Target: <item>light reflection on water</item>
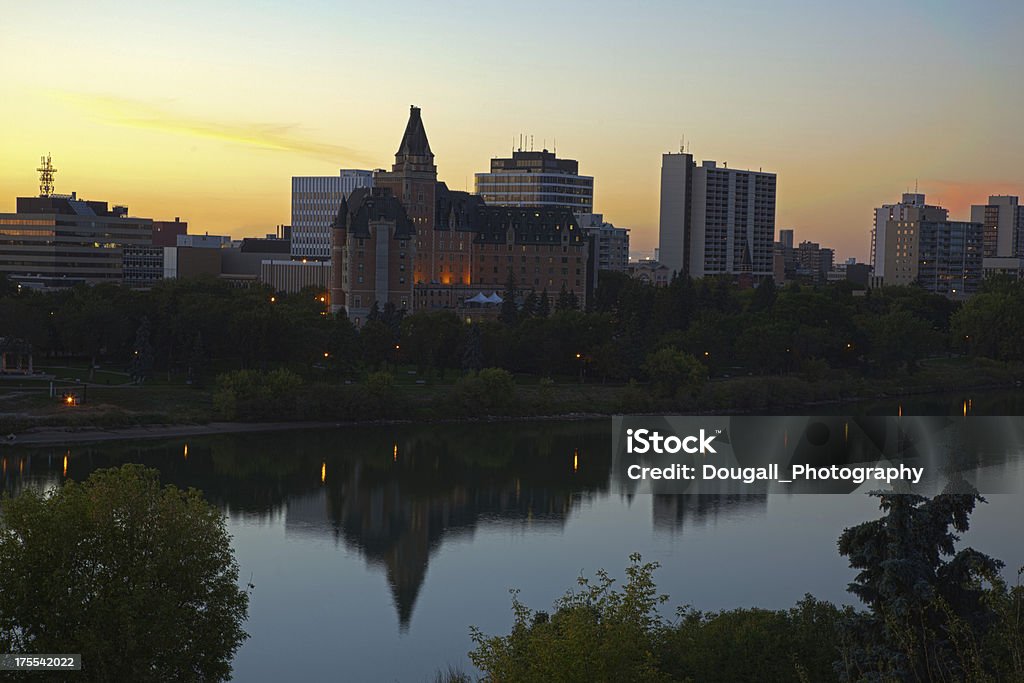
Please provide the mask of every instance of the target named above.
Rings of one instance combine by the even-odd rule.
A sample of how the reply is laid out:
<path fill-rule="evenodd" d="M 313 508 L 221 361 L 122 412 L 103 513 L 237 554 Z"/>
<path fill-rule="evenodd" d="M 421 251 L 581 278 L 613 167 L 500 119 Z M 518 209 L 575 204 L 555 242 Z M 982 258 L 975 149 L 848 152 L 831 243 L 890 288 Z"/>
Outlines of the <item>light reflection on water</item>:
<path fill-rule="evenodd" d="M 546 609 L 580 576 L 604 567 L 620 578 L 632 551 L 662 564 L 657 576 L 660 591 L 671 594 L 671 605 L 690 604 L 698 608 L 790 607 L 806 593 L 837 602 L 853 602 L 844 589 L 853 575 L 835 549 L 843 528 L 877 516 L 876 502 L 863 495 L 682 496 L 622 495 L 609 491 L 609 420 L 589 422 L 357 429 L 338 431 L 205 437 L 159 443 L 109 444 L 5 453 L 4 487 L 12 492 L 23 486 L 59 486 L 64 475 L 78 480 L 97 468 L 133 461 L 160 468 L 164 481 L 198 488 L 226 512 L 243 582 L 255 583 L 247 628 L 252 636 L 235 657 L 236 680 L 431 680 L 435 671 L 452 663 L 468 669 L 469 625 L 489 633 L 506 632 L 512 622 L 508 589 L 517 587 L 528 606 Z M 1017 541 L 1016 526 L 1024 514 L 1024 495 L 995 495 L 975 512 L 965 543 L 1003 559 L 1012 571 L 1024 564 L 1024 549 Z M 1020 460 L 988 465 L 982 477 L 1024 480 Z M 959 414 L 959 398 L 950 412 Z"/>

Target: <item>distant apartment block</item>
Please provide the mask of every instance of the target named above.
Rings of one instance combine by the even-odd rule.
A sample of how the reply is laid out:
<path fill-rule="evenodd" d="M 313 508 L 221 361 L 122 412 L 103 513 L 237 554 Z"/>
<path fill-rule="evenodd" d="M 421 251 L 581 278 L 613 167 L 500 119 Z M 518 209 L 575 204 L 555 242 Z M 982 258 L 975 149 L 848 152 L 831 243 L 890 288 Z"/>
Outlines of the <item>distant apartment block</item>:
<path fill-rule="evenodd" d="M 832 270 L 834 263 L 834 250 L 830 248 L 823 248 L 817 243 L 803 240 L 794 251 L 797 265 L 797 276 L 815 284 L 822 284 L 826 281 L 828 273 Z"/>
<path fill-rule="evenodd" d="M 578 214 L 590 214 L 593 210 L 594 177 L 580 175 L 578 171 L 578 161 L 570 159 L 558 159 L 554 153 L 545 149 L 541 151 L 514 150 L 511 158 L 492 158 L 489 172 L 475 174 L 475 191 L 490 205 L 521 207 L 567 208 Z"/>
<path fill-rule="evenodd" d="M 984 224 L 979 222 L 949 221 L 947 208 L 926 204 L 925 194 L 907 192 L 900 203 L 877 208 L 872 232 L 873 282 L 885 286 L 918 285 L 928 291 L 955 299 L 968 297 L 978 291 L 983 275 Z"/>
<path fill-rule="evenodd" d="M 629 264 L 629 229 L 619 228 L 604 220 L 603 214 L 576 214 L 576 220 L 588 242 L 589 255 L 586 276 L 590 289 L 597 289 L 600 270 L 608 271 L 627 272 Z"/>
<path fill-rule="evenodd" d="M 338 176 L 292 176 L 291 193 L 291 256 L 296 259 L 319 260 L 329 260 L 331 256 L 331 224 L 337 214 L 341 201 L 358 188 L 368 188 L 373 186 L 373 172 L 368 170 L 341 169 Z"/>
<path fill-rule="evenodd" d="M 980 286 L 983 274 L 983 227 L 981 223 L 958 221 L 922 221 L 920 225 L 918 245 L 919 250 L 917 283 L 928 291 L 955 299 L 966 298 L 976 293 Z"/>
<path fill-rule="evenodd" d="M 707 160 L 697 167 L 691 154 L 681 152 L 664 154 L 662 160 L 659 241 L 659 260 L 672 271 L 692 277 L 750 275 L 755 278 L 772 277 L 775 228 L 776 176 L 772 173 L 732 169 Z"/>
<path fill-rule="evenodd" d="M 1019 205 L 1019 198 L 1015 196 L 990 196 L 986 205 L 975 205 L 971 207 L 971 222 L 983 224 L 983 256 L 986 258 L 1024 256 L 1024 207 Z"/>
<path fill-rule="evenodd" d="M 874 277 L 881 279 L 887 285 L 907 285 L 917 280 L 917 238 L 919 234 L 919 226 L 922 221 L 944 221 L 948 219 L 948 211 L 944 208 L 927 204 L 925 195 L 920 193 L 904 193 L 899 203 L 884 205 L 874 210 L 874 223 L 871 234 L 871 262 Z"/>

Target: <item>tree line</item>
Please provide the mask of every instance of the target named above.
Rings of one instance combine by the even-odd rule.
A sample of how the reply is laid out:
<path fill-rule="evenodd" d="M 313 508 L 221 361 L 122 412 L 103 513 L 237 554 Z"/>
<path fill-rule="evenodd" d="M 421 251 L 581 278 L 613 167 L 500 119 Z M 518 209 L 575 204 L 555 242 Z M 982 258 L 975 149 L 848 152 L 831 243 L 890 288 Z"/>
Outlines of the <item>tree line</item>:
<path fill-rule="evenodd" d="M 622 382 L 662 377 L 668 367 L 682 376 L 769 375 L 801 374 L 814 377 L 837 368 L 868 376 L 915 371 L 924 357 L 961 352 L 1001 360 L 1024 360 L 1024 284 L 999 278 L 986 281 L 980 294 L 962 305 L 916 287 L 893 287 L 857 292 L 847 282 L 817 287 L 795 284 L 777 288 L 769 279 L 755 289 L 741 290 L 728 280 L 675 278 L 668 287 L 655 288 L 620 273 L 604 272 L 584 311 L 573 295 L 517 290 L 513 281 L 506 287 L 504 303 L 490 317 L 470 309 L 465 318 L 448 309 L 404 313 L 391 306 L 373 310 L 361 328 L 329 312 L 326 292 L 309 289 L 288 296 L 264 286 L 237 288 L 216 279 L 167 280 L 143 292 L 109 284 L 52 291 L 21 290 L 0 279 L 0 336 L 23 338 L 34 346 L 37 366 L 47 359 L 75 358 L 129 369 L 140 380 L 153 373 L 182 373 L 200 377 L 212 368 L 267 370 L 283 366 L 306 377 L 317 371 L 353 379 L 395 364 L 415 366 L 421 375 L 432 378 L 490 367 L 543 376 L 579 376 L 590 381 Z"/>

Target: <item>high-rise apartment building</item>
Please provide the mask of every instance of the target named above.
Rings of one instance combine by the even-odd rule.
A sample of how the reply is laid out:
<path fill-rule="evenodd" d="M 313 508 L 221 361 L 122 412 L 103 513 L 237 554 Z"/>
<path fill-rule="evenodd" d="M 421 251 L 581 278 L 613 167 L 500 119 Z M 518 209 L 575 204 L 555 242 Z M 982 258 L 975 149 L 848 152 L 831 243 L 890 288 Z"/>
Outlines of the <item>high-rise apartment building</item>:
<path fill-rule="evenodd" d="M 921 221 L 919 229 L 918 247 L 919 251 L 917 283 L 927 291 L 956 299 L 962 299 L 977 293 L 983 277 L 983 244 L 984 232 L 982 223 L 958 221 Z"/>
<path fill-rule="evenodd" d="M 787 229 L 780 229 L 778 232 L 778 244 L 785 248 L 793 249 L 795 245 L 794 240 L 795 230 L 791 228 Z"/>
<path fill-rule="evenodd" d="M 884 286 L 916 284 L 931 292 L 954 298 L 963 298 L 976 292 L 982 279 L 984 227 L 981 222 L 948 221 L 948 210 L 940 206 L 928 205 L 924 193 L 906 193 L 899 204 L 885 205 L 875 210 L 875 222 L 872 234 L 872 251 L 874 274 Z"/>
<path fill-rule="evenodd" d="M 597 270 L 603 270 L 627 272 L 629 265 L 629 229 L 618 227 L 609 222 L 605 221 L 602 214 L 588 214 L 576 215 L 577 222 L 584 233 L 593 239 L 593 245 L 592 258 Z"/>
<path fill-rule="evenodd" d="M 659 260 L 675 272 L 697 278 L 708 276 L 749 274 L 756 278 L 772 276 L 773 271 L 773 248 L 775 233 L 775 210 L 776 176 L 772 173 L 719 167 L 715 161 L 705 161 L 697 167 L 691 154 L 681 152 L 663 155 L 661 186 L 659 241 Z"/>
<path fill-rule="evenodd" d="M 517 207 L 531 206 L 551 208 L 567 208 L 577 214 L 592 213 L 594 177 L 579 175 L 577 160 L 557 158 L 555 154 L 545 149 L 541 151 L 514 150 L 511 158 L 492 158 L 489 173 L 475 174 L 475 190 L 488 204 Z"/>
<path fill-rule="evenodd" d="M 1019 206 L 1019 198 L 1015 196 L 998 196 L 990 196 L 986 205 L 975 205 L 971 207 L 971 222 L 983 224 L 983 254 L 985 258 L 1024 256 L 1024 207 Z"/>
<path fill-rule="evenodd" d="M 925 195 L 920 193 L 904 193 L 899 203 L 884 205 L 874 210 L 874 224 L 871 234 L 871 262 L 874 276 L 881 279 L 886 285 L 905 285 L 915 281 L 917 277 L 917 259 L 916 242 L 919 235 L 919 223 L 923 221 L 939 222 L 948 220 L 948 210 L 939 206 L 927 205 Z"/>
<path fill-rule="evenodd" d="M 368 170 L 341 169 L 338 176 L 292 176 L 291 197 L 291 256 L 296 259 L 327 260 L 331 257 L 331 224 L 337 213 L 342 200 L 358 188 L 373 187 L 373 172 Z"/>
<path fill-rule="evenodd" d="M 804 278 L 813 284 L 823 284 L 827 279 L 827 274 L 833 269 L 834 261 L 834 250 L 830 248 L 823 248 L 817 243 L 803 240 L 794 251 L 797 267 L 797 275 Z"/>

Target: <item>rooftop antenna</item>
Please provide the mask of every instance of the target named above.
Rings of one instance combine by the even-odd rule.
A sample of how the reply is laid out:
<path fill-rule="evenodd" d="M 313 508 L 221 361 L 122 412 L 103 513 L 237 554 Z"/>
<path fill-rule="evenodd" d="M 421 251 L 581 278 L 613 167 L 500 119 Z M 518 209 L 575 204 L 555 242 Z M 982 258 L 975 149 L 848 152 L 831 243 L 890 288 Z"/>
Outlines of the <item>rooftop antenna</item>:
<path fill-rule="evenodd" d="M 58 171 L 52 165 L 50 153 L 45 156 L 40 158 L 40 167 L 36 169 L 39 173 L 40 186 L 40 197 L 47 197 L 53 194 L 54 186 L 54 174 Z"/>
<path fill-rule="evenodd" d="M 679 151 L 681 154 L 684 153 L 685 145 L 685 135 L 681 133 Z"/>
<path fill-rule="evenodd" d="M 557 155 L 557 138 L 554 138 L 553 145 L 553 153 Z"/>
<path fill-rule="evenodd" d="M 530 150 L 531 152 L 534 151 L 534 144 L 533 139 L 534 137 L 531 133 L 530 138 Z"/>
<path fill-rule="evenodd" d="M 919 179 L 915 178 L 915 194 L 918 194 L 918 180 Z"/>

